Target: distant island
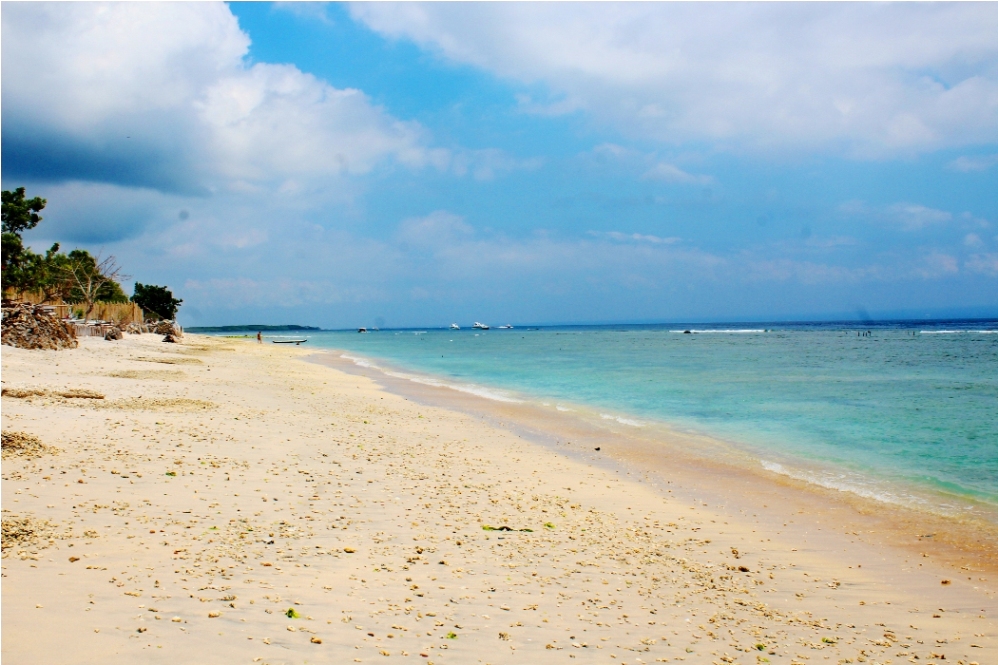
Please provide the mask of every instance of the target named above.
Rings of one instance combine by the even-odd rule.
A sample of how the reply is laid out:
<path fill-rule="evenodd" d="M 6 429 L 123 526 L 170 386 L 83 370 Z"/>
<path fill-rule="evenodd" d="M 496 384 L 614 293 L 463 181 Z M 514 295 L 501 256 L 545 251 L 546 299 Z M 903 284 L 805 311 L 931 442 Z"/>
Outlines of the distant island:
<path fill-rule="evenodd" d="M 194 327 L 185 328 L 186 332 L 197 333 L 245 332 L 306 331 L 320 331 L 322 328 L 296 325 L 259 325 L 248 324 L 244 325 L 222 326 Z"/>

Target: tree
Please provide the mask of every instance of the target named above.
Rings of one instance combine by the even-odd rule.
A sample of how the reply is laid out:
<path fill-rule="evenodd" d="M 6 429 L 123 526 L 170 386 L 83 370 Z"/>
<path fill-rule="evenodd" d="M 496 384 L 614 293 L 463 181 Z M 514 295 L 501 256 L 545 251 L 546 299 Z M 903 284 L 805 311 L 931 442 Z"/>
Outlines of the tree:
<path fill-rule="evenodd" d="M 68 277 L 67 270 L 70 260 L 68 256 L 59 252 L 60 244 L 55 243 L 42 255 L 32 253 L 25 262 L 23 269 L 29 287 L 36 290 L 41 296 L 40 302 L 66 301 L 70 299 L 73 288 L 73 283 Z"/>
<path fill-rule="evenodd" d="M 146 312 L 167 320 L 174 320 L 182 299 L 174 299 L 171 291 L 165 286 L 144 285 L 136 282 L 134 288 L 134 295 L 130 299 Z"/>
<path fill-rule="evenodd" d="M 121 274 L 121 269 L 113 255 L 103 256 L 99 253 L 95 258 L 86 251 L 77 249 L 69 253 L 67 262 L 63 270 L 71 286 L 69 300 L 85 304 L 84 318 L 89 318 L 96 302 L 127 302 L 128 298 L 117 281 L 128 277 Z"/>
<path fill-rule="evenodd" d="M 25 269 L 38 255 L 23 246 L 22 233 L 35 227 L 43 219 L 37 214 L 46 206 L 46 200 L 39 197 L 26 200 L 24 186 L 11 191 L 3 190 L 2 195 L 2 267 L 2 289 L 10 288 L 22 292 L 30 287 L 31 271 Z"/>

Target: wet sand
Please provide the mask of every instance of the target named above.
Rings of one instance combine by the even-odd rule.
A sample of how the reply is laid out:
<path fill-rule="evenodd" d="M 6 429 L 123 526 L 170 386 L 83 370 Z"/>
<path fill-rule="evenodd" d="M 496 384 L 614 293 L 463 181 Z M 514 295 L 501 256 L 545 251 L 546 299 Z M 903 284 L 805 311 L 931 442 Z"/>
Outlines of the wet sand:
<path fill-rule="evenodd" d="M 751 483 L 747 477 L 718 468 L 708 473 L 685 458 L 663 463 L 614 448 L 612 431 L 599 455 L 563 431 L 517 421 L 501 411 L 483 414 L 385 390 L 380 381 L 308 362 L 309 350 L 193 336 L 176 347 L 144 334 L 113 343 L 87 338 L 72 352 L 3 350 L 3 429 L 36 435 L 49 449 L 36 456 L 4 454 L 2 495 L 4 512 L 2 654 L 6 663 L 171 662 L 431 662 L 435 663 L 636 662 L 998 662 L 993 574 L 925 550 L 926 557 L 877 534 L 843 534 L 855 507 L 778 483 Z"/>
<path fill-rule="evenodd" d="M 929 557 L 951 569 L 998 575 L 998 516 L 992 507 L 934 497 L 934 505 L 950 504 L 948 511 L 934 511 L 868 497 L 838 489 L 825 487 L 762 468 L 757 458 L 735 444 L 700 434 L 645 422 L 640 428 L 615 422 L 613 417 L 580 405 L 546 404 L 519 400 L 501 401 L 423 381 L 416 375 L 355 363 L 351 354 L 334 351 L 315 354 L 307 359 L 352 374 L 368 377 L 392 392 L 421 403 L 460 411 L 517 433 L 565 455 L 632 476 L 697 504 L 707 503 L 722 508 L 734 506 L 754 513 L 766 531 L 786 533 L 797 530 L 797 537 L 805 537 L 811 523 L 824 523 L 823 531 L 873 545 L 904 549 L 910 557 Z M 801 514 L 811 515 L 805 524 L 799 524 Z M 833 542 L 824 542 L 824 548 L 835 547 Z"/>

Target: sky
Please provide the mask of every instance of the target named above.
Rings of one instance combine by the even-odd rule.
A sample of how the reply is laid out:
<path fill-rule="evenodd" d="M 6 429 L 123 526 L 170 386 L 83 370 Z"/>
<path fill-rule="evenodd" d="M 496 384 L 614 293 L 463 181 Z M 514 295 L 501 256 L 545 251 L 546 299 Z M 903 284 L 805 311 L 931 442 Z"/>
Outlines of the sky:
<path fill-rule="evenodd" d="M 506 324 L 733 321 L 998 316 L 998 4 L 992 3 L 584 3 L 230 3 L 2 3 L 2 186 L 48 199 L 43 222 L 24 237 L 39 252 L 53 243 L 115 255 L 133 281 L 166 285 L 184 301 L 179 317 L 184 325 L 297 324 L 336 328 Z"/>

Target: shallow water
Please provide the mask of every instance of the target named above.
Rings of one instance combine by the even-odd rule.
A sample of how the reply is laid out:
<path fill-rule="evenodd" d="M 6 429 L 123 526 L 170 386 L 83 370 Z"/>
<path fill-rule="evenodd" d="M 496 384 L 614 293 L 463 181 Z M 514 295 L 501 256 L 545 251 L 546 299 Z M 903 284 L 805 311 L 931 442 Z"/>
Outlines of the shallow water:
<path fill-rule="evenodd" d="M 998 508 L 998 321 L 923 322 L 849 323 L 566 327 L 479 331 L 429 330 L 309 333 L 309 346 L 340 349 L 357 362 L 375 365 L 431 385 L 445 385 L 493 399 L 538 402 L 563 411 L 584 410 L 598 414 L 615 427 L 652 428 L 661 423 L 729 441 L 769 470 L 874 498 L 955 513 L 973 507 Z"/>

